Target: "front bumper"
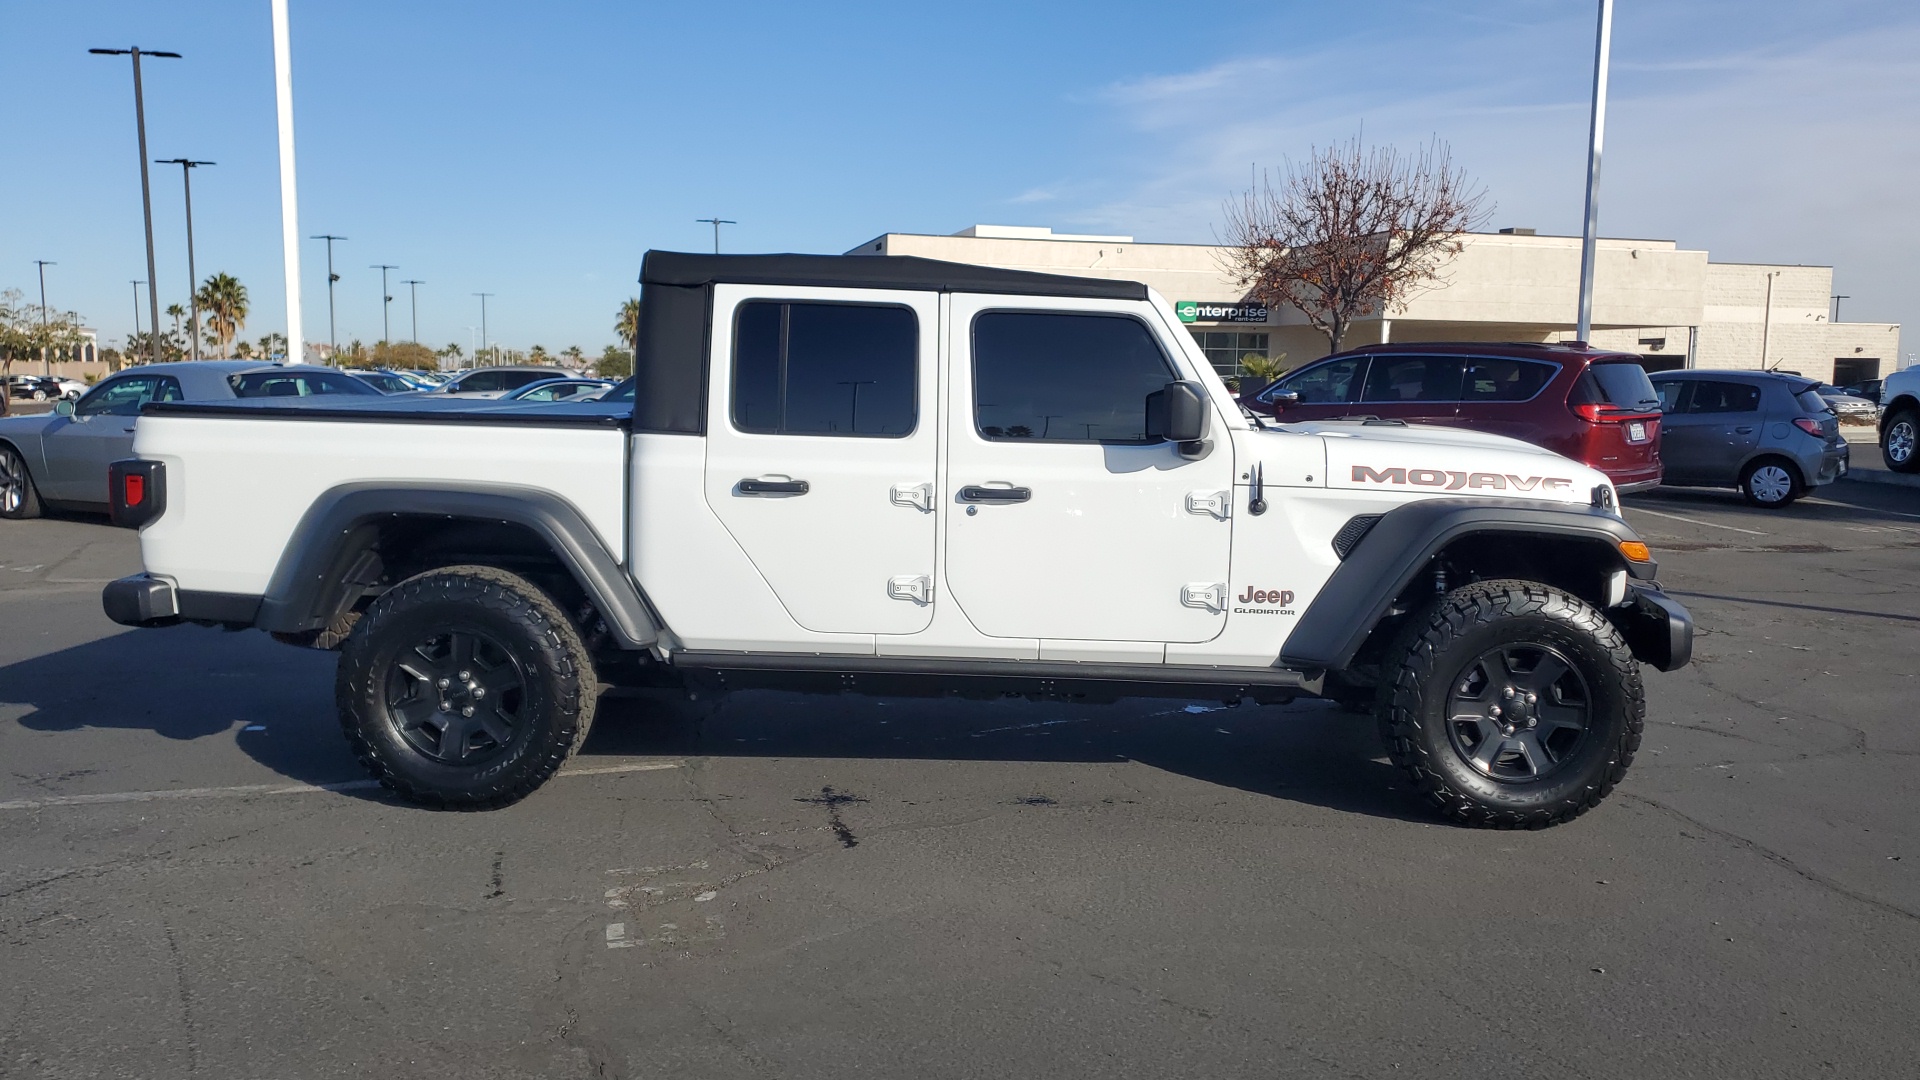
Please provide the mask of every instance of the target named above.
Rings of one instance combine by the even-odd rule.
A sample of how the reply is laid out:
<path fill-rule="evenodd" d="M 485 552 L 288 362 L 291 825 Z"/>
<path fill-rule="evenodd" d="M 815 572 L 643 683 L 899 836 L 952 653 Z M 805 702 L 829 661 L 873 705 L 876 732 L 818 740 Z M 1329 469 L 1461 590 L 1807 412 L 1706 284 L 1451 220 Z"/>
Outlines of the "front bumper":
<path fill-rule="evenodd" d="M 170 625 L 180 621 L 179 593 L 171 581 L 142 573 L 115 580 L 104 586 L 102 597 L 103 610 L 112 621 L 126 626 L 149 627 Z"/>
<path fill-rule="evenodd" d="M 1690 662 L 1695 626 L 1689 612 L 1654 586 L 1631 582 L 1625 603 L 1606 612 L 1625 638 L 1635 658 L 1664 672 L 1676 670 Z"/>

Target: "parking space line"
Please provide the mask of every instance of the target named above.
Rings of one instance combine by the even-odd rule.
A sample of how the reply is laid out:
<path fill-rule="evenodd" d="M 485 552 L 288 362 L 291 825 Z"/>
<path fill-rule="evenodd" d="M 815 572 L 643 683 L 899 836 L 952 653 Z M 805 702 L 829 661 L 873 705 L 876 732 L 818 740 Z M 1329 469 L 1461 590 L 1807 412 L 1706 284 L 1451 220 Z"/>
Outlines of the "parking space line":
<path fill-rule="evenodd" d="M 381 785 L 376 780 L 363 779 L 323 784 L 264 784 L 56 796 L 0 801 L 0 811 L 25 810 L 60 807 L 196 799 L 243 798 L 257 796 L 313 794 L 376 789 Z M 594 776 L 671 769 L 684 766 L 682 761 L 646 762 L 590 768 L 562 769 L 557 777 Z"/>
<path fill-rule="evenodd" d="M 1831 507 L 1857 512 L 1880 514 L 1912 519 L 1920 520 L 1920 514 L 1915 514 L 1883 509 L 1876 507 L 1862 507 L 1815 497 L 1808 497 L 1802 500 L 1808 504 Z"/>
<path fill-rule="evenodd" d="M 1692 524 L 1729 530 L 1755 536 L 1765 536 L 1769 534 L 1763 532 L 1684 517 L 1679 515 L 1649 510 L 1641 507 L 1628 505 L 1625 509 L 1654 516 Z"/>

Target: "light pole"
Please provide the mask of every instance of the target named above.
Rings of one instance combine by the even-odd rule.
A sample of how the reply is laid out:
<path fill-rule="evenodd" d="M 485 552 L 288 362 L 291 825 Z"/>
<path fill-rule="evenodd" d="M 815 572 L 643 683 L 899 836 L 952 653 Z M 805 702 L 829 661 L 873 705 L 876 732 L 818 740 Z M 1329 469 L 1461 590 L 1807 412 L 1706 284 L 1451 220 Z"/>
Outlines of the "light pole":
<path fill-rule="evenodd" d="M 720 254 L 720 226 L 727 224 L 738 224 L 736 220 L 714 218 L 696 219 L 696 223 L 709 223 L 713 225 L 714 239 L 714 254 Z"/>
<path fill-rule="evenodd" d="M 1781 271 L 1771 271 L 1766 274 L 1766 296 L 1763 317 L 1763 332 L 1760 365 L 1761 370 L 1767 370 L 1767 359 L 1769 347 L 1771 312 L 1771 300 L 1774 279 Z"/>
<path fill-rule="evenodd" d="M 92 48 L 89 53 L 99 55 L 131 55 L 136 109 L 136 121 L 141 179 L 147 262 L 149 272 L 148 287 L 150 307 L 150 323 L 157 328 L 158 315 L 156 275 L 147 152 L 144 125 L 143 93 L 140 62 L 142 55 L 165 58 L 181 58 L 181 54 L 168 51 L 144 51 L 136 46 L 124 49 Z M 159 361 L 157 332 L 152 344 L 151 361 Z"/>
<path fill-rule="evenodd" d="M 393 298 L 388 292 L 388 272 L 399 267 L 389 264 L 372 264 L 369 268 L 381 269 L 382 273 L 383 317 L 383 342 L 391 343 L 389 318 L 390 304 Z"/>
<path fill-rule="evenodd" d="M 290 22 L 287 0 L 271 0 L 282 223 L 283 267 L 287 325 L 285 363 L 300 364 L 304 358 L 304 330 L 302 309 L 300 264 L 297 243 L 299 239 L 291 71 Z"/>
<path fill-rule="evenodd" d="M 130 340 L 129 355 L 132 354 L 131 342 L 137 341 L 140 331 L 138 306 L 139 294 L 139 287 L 147 282 L 137 280 L 130 280 L 133 287 L 133 294 L 134 334 Z"/>
<path fill-rule="evenodd" d="M 48 321 L 44 275 L 44 266 L 58 264 L 53 262 L 44 260 L 34 260 L 38 269 L 40 294 L 40 311 L 42 320 L 43 342 L 47 336 Z M 43 344 L 42 348 L 43 364 L 43 374 L 51 375 L 50 358 L 51 353 L 49 345 Z"/>
<path fill-rule="evenodd" d="M 412 337 L 413 343 L 418 344 L 417 314 L 417 285 L 427 283 L 421 280 L 409 279 L 402 283 L 410 286 L 410 302 Z"/>
<path fill-rule="evenodd" d="M 1613 0 L 1599 0 L 1599 9 L 1593 89 L 1578 306 L 1576 339 L 1585 342 L 1591 338 L 1592 298 L 1597 240 L 1598 195 L 1604 130 Z"/>
<path fill-rule="evenodd" d="M 1840 306 L 1839 301 L 1850 298 L 1850 295 L 1844 294 L 1834 294 L 1830 298 L 1833 302 L 1833 311 L 1831 320 L 1834 324 L 1839 322 L 1839 316 Z"/>
<path fill-rule="evenodd" d="M 187 252 L 189 265 L 189 281 L 191 360 L 200 360 L 197 303 L 197 278 L 195 269 L 191 203 L 190 172 L 195 167 L 217 164 L 210 161 L 196 161 L 183 158 L 156 160 L 156 163 L 177 164 L 182 167 L 185 198 Z"/>
<path fill-rule="evenodd" d="M 473 294 L 481 299 L 481 341 L 480 352 L 485 352 L 488 348 L 486 304 L 487 299 L 495 294 L 484 292 L 478 292 Z M 476 367 L 478 361 L 479 353 L 476 353 Z"/>
<path fill-rule="evenodd" d="M 333 271 L 332 252 L 332 244 L 336 241 L 345 241 L 347 237 L 329 234 L 320 234 L 309 238 L 326 240 L 328 275 L 329 303 L 329 358 L 337 348 L 337 339 L 335 327 L 335 308 L 334 287 L 340 276 Z"/>

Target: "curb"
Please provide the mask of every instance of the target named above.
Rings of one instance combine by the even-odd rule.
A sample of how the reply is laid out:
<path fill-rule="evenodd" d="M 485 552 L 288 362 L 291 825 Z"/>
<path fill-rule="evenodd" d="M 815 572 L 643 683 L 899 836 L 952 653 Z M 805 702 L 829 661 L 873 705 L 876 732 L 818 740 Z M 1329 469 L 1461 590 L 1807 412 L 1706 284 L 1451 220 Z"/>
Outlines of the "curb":
<path fill-rule="evenodd" d="M 1857 468 L 1849 471 L 1843 479 L 1847 481 L 1856 481 L 1886 486 L 1896 486 L 1916 489 L 1920 489 L 1920 474 L 1902 474 L 1876 469 L 1861 469 Z"/>

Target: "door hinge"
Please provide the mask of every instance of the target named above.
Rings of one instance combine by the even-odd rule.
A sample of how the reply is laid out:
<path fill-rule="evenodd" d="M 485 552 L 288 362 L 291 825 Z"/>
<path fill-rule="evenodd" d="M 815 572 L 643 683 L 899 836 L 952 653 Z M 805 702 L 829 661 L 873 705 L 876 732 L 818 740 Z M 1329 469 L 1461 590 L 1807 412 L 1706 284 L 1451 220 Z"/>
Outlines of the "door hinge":
<path fill-rule="evenodd" d="M 1196 514 L 1206 514 L 1224 522 L 1229 517 L 1233 493 L 1229 491 L 1197 491 L 1188 493 L 1186 497 L 1186 508 L 1188 512 Z"/>
<path fill-rule="evenodd" d="M 1227 589 L 1225 583 L 1190 583 L 1181 588 L 1181 603 L 1185 606 L 1207 610 L 1214 613 L 1224 612 L 1226 607 Z"/>
<path fill-rule="evenodd" d="M 895 505 L 906 506 L 930 512 L 934 509 L 933 485 L 929 482 L 915 485 L 897 484 L 892 487 L 889 500 Z"/>
<path fill-rule="evenodd" d="M 894 599 L 907 600 L 923 605 L 931 602 L 933 593 L 930 575 L 903 575 L 889 578 L 889 596 Z"/>

